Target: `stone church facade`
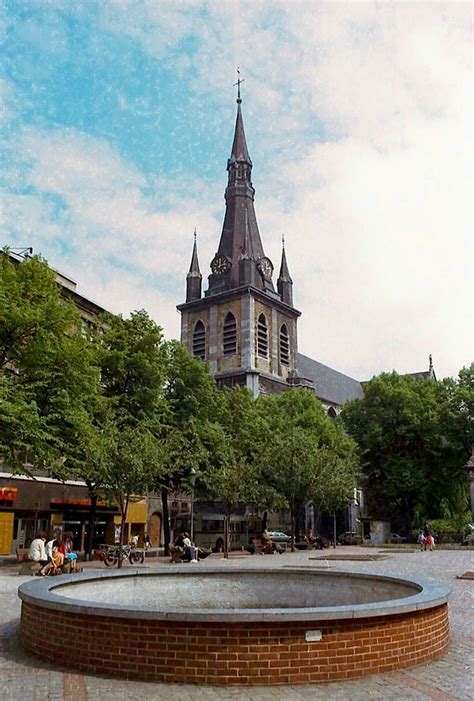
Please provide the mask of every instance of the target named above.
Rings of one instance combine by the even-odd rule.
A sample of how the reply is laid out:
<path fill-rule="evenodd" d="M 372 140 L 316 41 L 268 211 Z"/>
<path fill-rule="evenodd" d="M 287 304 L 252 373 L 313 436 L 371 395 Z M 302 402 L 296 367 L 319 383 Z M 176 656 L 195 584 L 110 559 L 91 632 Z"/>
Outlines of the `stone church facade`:
<path fill-rule="evenodd" d="M 211 262 L 207 290 L 202 293 L 202 276 L 199 265 L 196 238 L 193 247 L 190 267 L 186 281 L 186 301 L 178 306 L 181 316 L 181 340 L 191 353 L 209 363 L 210 369 L 220 387 L 239 385 L 247 387 L 254 395 L 282 392 L 291 387 L 304 387 L 313 390 L 330 414 L 336 415 L 344 403 L 350 399 L 363 396 L 362 386 L 359 382 L 298 352 L 297 323 L 301 313 L 293 306 L 293 282 L 289 272 L 285 249 L 283 244 L 278 277 L 274 286 L 274 264 L 265 254 L 258 227 L 254 203 L 255 192 L 251 178 L 253 164 L 249 154 L 245 135 L 239 93 L 233 144 L 227 164 L 228 179 L 225 195 L 226 206 L 222 231 L 216 254 Z"/>

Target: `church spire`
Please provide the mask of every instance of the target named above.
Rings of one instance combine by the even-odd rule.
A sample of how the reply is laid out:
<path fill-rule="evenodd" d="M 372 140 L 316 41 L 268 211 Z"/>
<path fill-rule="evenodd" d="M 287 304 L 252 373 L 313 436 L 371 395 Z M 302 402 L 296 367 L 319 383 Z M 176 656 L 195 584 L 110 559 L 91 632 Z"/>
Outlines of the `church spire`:
<path fill-rule="evenodd" d="M 194 241 L 191 260 L 190 268 L 186 278 L 186 302 L 193 301 L 201 298 L 201 292 L 202 276 L 200 271 L 197 250 L 197 233 L 195 228 L 194 233 Z"/>
<path fill-rule="evenodd" d="M 258 228 L 254 206 L 255 191 L 251 180 L 252 166 L 245 135 L 241 106 L 242 101 L 240 88 L 243 81 L 238 70 L 237 90 L 237 112 L 231 154 L 227 163 L 228 181 L 225 193 L 226 209 L 221 237 L 216 255 L 211 263 L 212 273 L 209 277 L 209 289 L 205 295 L 219 293 L 227 289 L 237 288 L 243 284 L 250 284 L 274 296 L 276 295 L 271 278 L 273 267 L 265 255 Z M 245 265 L 241 262 L 245 253 Z"/>
<path fill-rule="evenodd" d="M 293 292 L 292 288 L 293 284 L 289 271 L 286 258 L 284 234 L 282 237 L 282 254 L 280 270 L 277 286 L 278 292 L 283 302 L 293 307 Z"/>
<path fill-rule="evenodd" d="M 241 108 L 242 101 L 241 96 L 240 87 L 244 80 L 240 78 L 240 71 L 238 67 L 237 71 L 238 75 L 238 79 L 234 86 L 237 86 L 238 90 L 236 102 L 238 106 L 236 120 L 233 143 L 231 152 L 231 156 L 228 163 L 228 171 L 230 163 L 235 162 L 245 163 L 252 168 L 252 162 L 249 155 L 244 129 Z"/>

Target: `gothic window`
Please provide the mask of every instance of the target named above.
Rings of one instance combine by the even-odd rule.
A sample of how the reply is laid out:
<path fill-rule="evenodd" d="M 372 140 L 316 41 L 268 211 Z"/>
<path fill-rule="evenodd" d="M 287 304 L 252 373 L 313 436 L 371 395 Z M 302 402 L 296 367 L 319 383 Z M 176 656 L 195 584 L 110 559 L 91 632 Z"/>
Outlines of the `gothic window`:
<path fill-rule="evenodd" d="M 192 343 L 192 354 L 196 357 L 198 357 L 204 360 L 205 358 L 206 338 L 206 334 L 205 327 L 202 321 L 200 320 L 196 322 L 194 327 Z"/>
<path fill-rule="evenodd" d="M 279 345 L 280 355 L 280 364 L 288 366 L 289 364 L 289 339 L 288 332 L 286 324 L 283 324 L 280 329 Z"/>
<path fill-rule="evenodd" d="M 257 325 L 257 355 L 264 358 L 268 358 L 268 334 L 267 321 L 265 316 L 262 312 L 258 318 Z"/>
<path fill-rule="evenodd" d="M 328 416 L 332 419 L 335 419 L 337 416 L 336 409 L 335 411 L 334 407 L 329 407 L 328 411 L 327 412 Z"/>
<path fill-rule="evenodd" d="M 223 355 L 232 355 L 237 353 L 237 324 L 234 315 L 229 311 L 225 318 L 223 328 Z"/>

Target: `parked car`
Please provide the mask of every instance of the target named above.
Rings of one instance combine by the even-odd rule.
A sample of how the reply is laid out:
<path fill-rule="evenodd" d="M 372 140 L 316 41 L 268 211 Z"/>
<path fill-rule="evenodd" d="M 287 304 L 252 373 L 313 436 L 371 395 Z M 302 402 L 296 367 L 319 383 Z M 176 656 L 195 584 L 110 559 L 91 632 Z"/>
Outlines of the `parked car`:
<path fill-rule="evenodd" d="M 291 536 L 288 535 L 282 532 L 273 531 L 269 531 L 269 536 L 273 542 L 278 543 L 290 543 L 291 541 Z"/>
<path fill-rule="evenodd" d="M 399 544 L 407 542 L 407 538 L 400 535 L 396 533 L 392 533 L 391 536 L 391 543 L 394 544 Z"/>
<path fill-rule="evenodd" d="M 338 537 L 338 543 L 342 545 L 357 545 L 361 543 L 363 539 L 359 533 L 355 532 L 345 532 Z"/>

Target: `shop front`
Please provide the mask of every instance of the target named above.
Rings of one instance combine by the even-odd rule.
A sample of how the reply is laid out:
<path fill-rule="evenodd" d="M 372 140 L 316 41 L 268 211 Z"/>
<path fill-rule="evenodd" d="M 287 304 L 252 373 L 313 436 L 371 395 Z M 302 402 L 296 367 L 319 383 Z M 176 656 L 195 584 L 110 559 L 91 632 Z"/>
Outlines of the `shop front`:
<path fill-rule="evenodd" d="M 63 482 L 42 476 L 32 477 L 12 475 L 0 472 L 0 555 L 10 555 L 18 548 L 28 547 L 37 532 L 42 530 L 49 534 L 58 528 L 61 532 L 70 531 L 74 534 L 74 548 L 82 552 L 87 542 L 91 505 L 87 488 L 82 482 L 74 481 Z M 118 512 L 117 507 L 104 501 L 100 501 L 97 505 L 94 533 L 94 544 L 106 542 L 106 533 L 113 534 L 114 528 L 114 517 Z"/>

